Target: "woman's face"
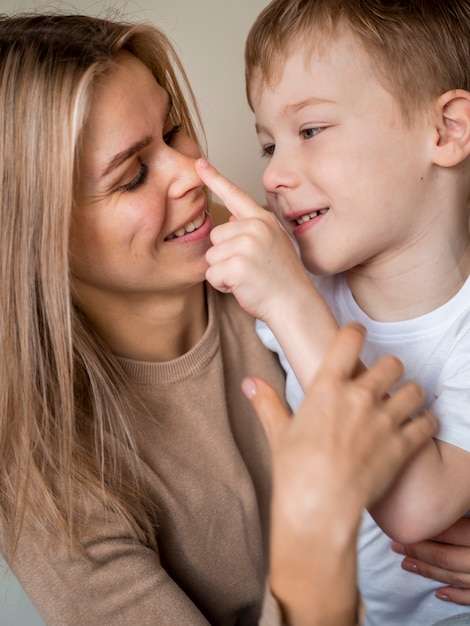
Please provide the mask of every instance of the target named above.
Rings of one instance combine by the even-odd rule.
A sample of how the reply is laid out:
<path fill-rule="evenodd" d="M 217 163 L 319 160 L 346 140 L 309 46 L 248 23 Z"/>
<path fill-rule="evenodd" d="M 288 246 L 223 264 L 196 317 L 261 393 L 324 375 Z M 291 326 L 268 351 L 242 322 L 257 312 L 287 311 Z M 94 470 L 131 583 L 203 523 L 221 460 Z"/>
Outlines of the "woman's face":
<path fill-rule="evenodd" d="M 70 257 L 74 286 L 81 301 L 100 301 L 100 297 L 106 294 L 125 299 L 178 291 L 203 281 L 206 268 L 205 253 L 210 244 L 211 221 L 206 211 L 206 197 L 193 165 L 200 154 L 198 147 L 175 123 L 170 115 L 171 105 L 168 94 L 156 81 L 147 67 L 130 53 L 122 53 L 118 62 L 97 85 L 84 135 L 75 206 L 71 230 Z"/>

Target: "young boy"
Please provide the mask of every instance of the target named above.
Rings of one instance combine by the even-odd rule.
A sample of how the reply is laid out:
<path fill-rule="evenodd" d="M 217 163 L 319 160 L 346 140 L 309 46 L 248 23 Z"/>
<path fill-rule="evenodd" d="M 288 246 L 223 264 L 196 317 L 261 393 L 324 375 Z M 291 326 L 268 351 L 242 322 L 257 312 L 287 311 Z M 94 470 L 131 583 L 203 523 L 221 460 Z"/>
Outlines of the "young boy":
<path fill-rule="evenodd" d="M 367 516 L 361 533 L 359 570 L 361 591 L 368 607 L 368 624 L 380 626 L 427 625 L 462 611 L 461 607 L 439 601 L 433 596 L 437 585 L 401 570 L 399 557 L 391 552 L 389 536 L 403 543 L 416 542 L 445 528 L 470 509 L 470 243 L 468 224 L 470 175 L 470 0 L 395 0 L 275 0 L 259 15 L 248 37 L 246 50 L 248 95 L 263 153 L 269 160 L 263 179 L 270 209 L 296 243 L 304 264 L 340 326 L 355 319 L 369 330 L 363 359 L 366 366 L 383 353 L 392 353 L 404 362 L 407 379 L 415 379 L 425 388 L 425 404 L 440 418 L 440 429 L 436 439 L 408 467 L 385 500 L 370 511 L 383 531 Z M 208 252 L 208 278 L 217 288 L 233 291 L 244 307 L 268 324 L 259 331 L 266 344 L 279 352 L 289 372 L 289 362 L 303 386 L 313 374 L 319 355 L 334 335 L 334 324 L 294 262 L 285 242 L 268 219 L 251 209 L 237 214 L 238 220 L 214 230 L 214 247 Z M 300 395 L 291 371 L 288 392 L 292 408 L 296 408 Z M 205 183 L 211 178 L 198 169 Z"/>

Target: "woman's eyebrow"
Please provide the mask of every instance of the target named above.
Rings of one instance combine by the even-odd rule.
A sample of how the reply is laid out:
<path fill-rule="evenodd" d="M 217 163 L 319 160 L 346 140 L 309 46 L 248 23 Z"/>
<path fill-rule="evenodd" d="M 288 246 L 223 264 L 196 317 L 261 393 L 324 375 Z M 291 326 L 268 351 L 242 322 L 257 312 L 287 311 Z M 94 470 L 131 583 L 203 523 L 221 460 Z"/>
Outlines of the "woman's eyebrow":
<path fill-rule="evenodd" d="M 137 142 L 133 144 L 128 148 L 114 155 L 101 174 L 100 179 L 106 177 L 110 172 L 130 158 L 153 142 L 154 138 L 153 135 L 147 135 L 144 139 Z"/>
<path fill-rule="evenodd" d="M 130 158 L 140 151 L 144 149 L 154 141 L 153 135 L 147 135 L 145 138 L 136 142 L 129 147 L 113 156 L 100 175 L 99 179 L 105 178 L 110 172 Z M 164 122 L 170 114 L 173 103 L 168 93 L 167 95 L 167 100 L 163 120 Z"/>

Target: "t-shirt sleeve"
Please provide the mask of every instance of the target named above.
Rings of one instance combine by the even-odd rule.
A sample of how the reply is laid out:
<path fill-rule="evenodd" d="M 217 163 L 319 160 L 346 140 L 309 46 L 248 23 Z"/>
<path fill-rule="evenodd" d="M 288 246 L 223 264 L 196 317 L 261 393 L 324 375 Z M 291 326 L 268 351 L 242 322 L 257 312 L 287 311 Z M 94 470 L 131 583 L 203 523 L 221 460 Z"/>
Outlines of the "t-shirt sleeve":
<path fill-rule="evenodd" d="M 435 389 L 434 399 L 429 409 L 439 418 L 439 429 L 436 436 L 440 440 L 470 451 L 470 333 L 463 338 L 460 338 L 438 377 Z"/>

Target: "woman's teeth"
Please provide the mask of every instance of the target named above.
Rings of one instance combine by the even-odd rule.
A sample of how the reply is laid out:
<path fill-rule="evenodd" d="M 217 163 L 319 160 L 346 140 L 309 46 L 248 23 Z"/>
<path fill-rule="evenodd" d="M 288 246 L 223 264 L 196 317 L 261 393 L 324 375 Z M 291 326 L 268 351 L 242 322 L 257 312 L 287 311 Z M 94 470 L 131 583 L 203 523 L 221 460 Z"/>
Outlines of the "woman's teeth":
<path fill-rule="evenodd" d="M 167 241 L 168 240 L 175 238 L 181 237 L 198 229 L 204 223 L 205 219 L 205 213 L 204 211 L 199 215 L 195 219 L 190 221 L 183 227 L 174 232 L 173 234 L 167 237 Z"/>
<path fill-rule="evenodd" d="M 295 220 L 296 221 L 298 225 L 300 225 L 312 219 L 313 219 L 319 215 L 321 215 L 325 214 L 328 210 L 329 209 L 320 209 L 322 210 L 315 211 L 309 214 L 304 215 L 301 217 Z"/>

